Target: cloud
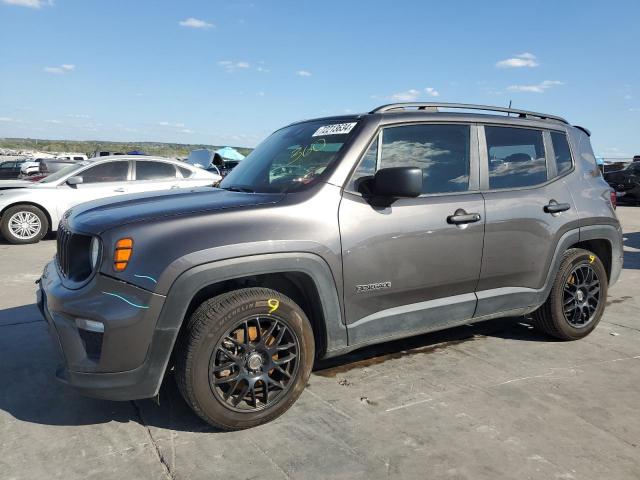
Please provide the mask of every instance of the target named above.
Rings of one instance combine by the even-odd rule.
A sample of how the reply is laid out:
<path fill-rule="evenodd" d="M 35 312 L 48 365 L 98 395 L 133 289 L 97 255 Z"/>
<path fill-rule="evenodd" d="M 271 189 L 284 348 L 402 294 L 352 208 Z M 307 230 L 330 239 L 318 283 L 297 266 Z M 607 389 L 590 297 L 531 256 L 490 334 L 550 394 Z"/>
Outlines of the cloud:
<path fill-rule="evenodd" d="M 70 118 L 81 119 L 90 119 L 91 117 L 90 115 L 84 114 L 66 114 L 65 116 Z"/>
<path fill-rule="evenodd" d="M 244 70 L 250 69 L 251 67 L 250 63 L 243 61 L 235 61 L 223 60 L 217 62 L 218 66 L 222 67 L 227 73 L 231 73 L 239 69 Z"/>
<path fill-rule="evenodd" d="M 72 71 L 75 70 L 76 66 L 72 64 L 62 64 L 62 65 L 54 67 L 44 67 L 43 70 L 47 73 L 59 75 L 63 75 L 64 74 Z"/>
<path fill-rule="evenodd" d="M 296 73 L 296 75 L 303 77 L 308 77 L 312 76 L 312 73 L 310 71 L 306 70 L 298 70 Z"/>
<path fill-rule="evenodd" d="M 395 93 L 390 96 L 390 99 L 401 102 L 411 102 L 417 100 L 420 96 L 421 92 L 416 89 L 411 89 L 404 91 Z"/>
<path fill-rule="evenodd" d="M 519 92 L 539 93 L 543 93 L 550 88 L 554 86 L 564 85 L 564 82 L 559 81 L 555 80 L 546 80 L 538 84 L 530 85 L 512 85 L 506 88 L 510 91 Z"/>
<path fill-rule="evenodd" d="M 0 117 L 0 122 L 5 122 L 9 123 L 9 122 L 13 123 L 15 120 L 13 118 L 7 117 Z"/>
<path fill-rule="evenodd" d="M 157 123 L 158 126 L 167 127 L 173 128 L 182 129 L 185 127 L 184 123 L 174 123 L 166 121 L 161 121 Z"/>
<path fill-rule="evenodd" d="M 38 9 L 44 6 L 53 6 L 53 0 L 1 0 L 5 4 L 29 8 Z"/>
<path fill-rule="evenodd" d="M 190 134 L 194 133 L 194 131 L 190 129 L 183 129 L 179 131 L 181 132 L 180 133 Z"/>
<path fill-rule="evenodd" d="M 59 120 L 51 119 L 53 120 L 45 120 L 46 123 L 55 124 L 59 124 L 63 123 Z"/>
<path fill-rule="evenodd" d="M 423 94 L 429 97 L 439 97 L 440 93 L 433 87 L 425 87 L 422 91 L 417 89 L 411 89 L 404 91 L 394 93 L 387 97 L 381 97 L 398 102 L 413 102 L 419 100 L 423 95 Z M 381 98 L 379 95 L 375 95 L 371 98 Z"/>
<path fill-rule="evenodd" d="M 640 108 L 637 108 L 633 107 L 628 109 L 630 110 L 628 111 L 633 112 L 640 112 Z"/>
<path fill-rule="evenodd" d="M 436 97 L 440 96 L 440 94 L 435 88 L 431 87 L 428 87 L 424 89 L 424 90 L 427 95 L 432 97 Z"/>
<path fill-rule="evenodd" d="M 529 68 L 536 67 L 539 65 L 536 59 L 536 56 L 530 53 L 522 53 L 514 57 L 499 61 L 496 63 L 496 67 L 501 68 L 521 68 L 525 67 Z"/>
<path fill-rule="evenodd" d="M 207 22 L 203 20 L 191 17 L 179 22 L 179 25 L 185 27 L 189 28 L 202 29 L 214 28 L 215 24 Z"/>

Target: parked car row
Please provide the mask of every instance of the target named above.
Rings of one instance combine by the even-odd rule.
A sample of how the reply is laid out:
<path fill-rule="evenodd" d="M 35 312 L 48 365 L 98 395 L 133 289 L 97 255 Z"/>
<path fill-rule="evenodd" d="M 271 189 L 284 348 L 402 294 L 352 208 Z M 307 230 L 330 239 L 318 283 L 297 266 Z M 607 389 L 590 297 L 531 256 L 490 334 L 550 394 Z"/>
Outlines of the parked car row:
<path fill-rule="evenodd" d="M 617 197 L 620 202 L 624 202 L 637 204 L 640 203 L 640 161 L 635 161 L 634 157 L 634 162 L 630 163 L 623 169 L 611 172 L 604 173 L 604 178 L 615 191 Z"/>
<path fill-rule="evenodd" d="M 127 156 L 101 157 L 68 164 L 37 182 L 21 181 L 14 180 L 0 183 L 0 231 L 5 239 L 14 244 L 36 243 L 48 233 L 56 230 L 64 212 L 75 205 L 92 200 L 132 193 L 138 193 L 169 189 L 201 187 L 217 185 L 223 177 L 178 161 L 159 157 Z M 48 158 L 44 163 L 49 164 Z"/>

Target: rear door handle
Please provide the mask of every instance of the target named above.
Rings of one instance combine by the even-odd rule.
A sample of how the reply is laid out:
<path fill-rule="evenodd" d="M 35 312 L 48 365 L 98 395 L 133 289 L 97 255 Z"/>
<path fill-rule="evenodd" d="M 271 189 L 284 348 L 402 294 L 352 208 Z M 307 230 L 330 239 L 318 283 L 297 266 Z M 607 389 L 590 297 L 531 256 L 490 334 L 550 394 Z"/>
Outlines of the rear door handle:
<path fill-rule="evenodd" d="M 566 203 L 558 203 L 553 200 L 551 200 L 548 204 L 544 206 L 544 211 L 547 213 L 553 214 L 562 212 L 566 211 L 570 209 L 570 204 Z"/>
<path fill-rule="evenodd" d="M 467 213 L 462 209 L 458 209 L 454 214 L 447 217 L 447 223 L 451 224 L 458 225 L 473 223 L 477 222 L 481 220 L 481 215 L 477 213 Z"/>
<path fill-rule="evenodd" d="M 124 187 L 120 187 L 113 190 L 115 192 L 119 192 L 121 193 L 126 191 Z"/>
<path fill-rule="evenodd" d="M 169 188 L 172 189 L 177 189 L 181 187 L 178 185 L 173 185 Z"/>

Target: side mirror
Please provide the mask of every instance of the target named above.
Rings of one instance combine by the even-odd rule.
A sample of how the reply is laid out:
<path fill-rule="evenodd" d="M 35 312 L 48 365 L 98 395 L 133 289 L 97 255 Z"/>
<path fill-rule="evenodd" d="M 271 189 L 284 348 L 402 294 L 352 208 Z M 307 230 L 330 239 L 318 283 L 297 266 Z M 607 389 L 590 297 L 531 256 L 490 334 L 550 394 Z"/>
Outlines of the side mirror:
<path fill-rule="evenodd" d="M 423 174 L 421 169 L 416 167 L 392 167 L 378 170 L 375 174 L 371 182 L 371 190 L 374 195 L 385 197 L 417 197 L 422 194 L 423 178 Z"/>
<path fill-rule="evenodd" d="M 83 183 L 83 177 L 79 176 L 73 176 L 69 178 L 68 178 L 66 182 L 69 186 L 75 186 Z"/>

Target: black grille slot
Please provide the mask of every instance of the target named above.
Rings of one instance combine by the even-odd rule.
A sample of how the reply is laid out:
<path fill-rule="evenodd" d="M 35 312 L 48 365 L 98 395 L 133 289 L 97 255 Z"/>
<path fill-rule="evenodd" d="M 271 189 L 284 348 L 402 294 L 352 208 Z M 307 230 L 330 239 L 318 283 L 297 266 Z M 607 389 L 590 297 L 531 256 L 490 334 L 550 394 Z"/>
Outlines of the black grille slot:
<path fill-rule="evenodd" d="M 81 234 L 73 233 L 61 222 L 57 232 L 57 262 L 60 270 L 63 276 L 68 279 L 75 282 L 80 282 L 88 278 L 92 270 L 91 266 L 90 253 L 91 237 Z"/>

